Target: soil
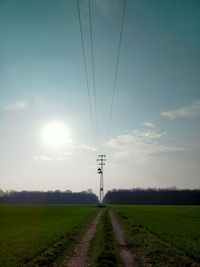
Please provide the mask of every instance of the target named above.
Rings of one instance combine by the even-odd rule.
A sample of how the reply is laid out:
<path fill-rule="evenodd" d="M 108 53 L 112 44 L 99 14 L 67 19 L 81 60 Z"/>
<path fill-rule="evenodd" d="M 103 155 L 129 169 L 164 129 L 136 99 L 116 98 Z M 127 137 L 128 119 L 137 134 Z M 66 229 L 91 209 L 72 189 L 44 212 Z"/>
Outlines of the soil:
<path fill-rule="evenodd" d="M 119 247 L 120 253 L 120 255 L 125 267 L 135 267 L 137 266 L 135 262 L 134 261 L 133 256 L 131 252 L 128 248 L 125 241 L 124 237 L 123 232 L 120 226 L 113 215 L 111 211 L 109 211 L 110 218 L 111 220 L 114 233 L 117 243 Z"/>
<path fill-rule="evenodd" d="M 88 266 L 89 261 L 88 254 L 91 241 L 95 235 L 96 233 L 96 229 L 101 217 L 102 213 L 102 211 L 100 211 L 94 219 L 91 225 L 84 235 L 81 241 L 78 245 L 75 250 L 75 254 L 69 261 L 64 264 L 64 266 L 71 267 L 84 267 Z"/>

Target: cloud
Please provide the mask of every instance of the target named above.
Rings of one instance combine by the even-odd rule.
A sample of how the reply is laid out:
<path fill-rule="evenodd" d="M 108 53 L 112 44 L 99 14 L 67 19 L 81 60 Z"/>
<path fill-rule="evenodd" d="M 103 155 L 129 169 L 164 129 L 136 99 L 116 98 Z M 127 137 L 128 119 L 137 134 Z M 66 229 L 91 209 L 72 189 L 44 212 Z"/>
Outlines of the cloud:
<path fill-rule="evenodd" d="M 116 150 L 117 150 L 117 155 L 121 157 L 124 157 L 133 156 L 139 159 L 144 159 L 146 156 L 154 154 L 163 153 L 176 152 L 185 150 L 185 148 L 181 147 L 173 146 L 169 146 L 161 143 L 162 139 L 162 137 L 167 134 L 165 133 L 159 133 L 155 131 L 151 130 L 146 130 L 142 131 L 135 131 L 134 133 L 121 135 L 107 142 L 106 145 L 107 146 Z"/>
<path fill-rule="evenodd" d="M 154 128 L 156 126 L 152 123 L 147 121 L 148 122 L 144 122 L 143 125 L 144 126 L 148 128 Z"/>
<path fill-rule="evenodd" d="M 44 155 L 38 155 L 32 156 L 32 159 L 35 161 L 46 162 L 44 161 L 48 162 L 51 162 L 62 161 L 66 159 L 66 156 L 70 156 L 72 154 L 69 152 L 64 152 L 57 155 L 58 156 L 51 157 Z"/>
<path fill-rule="evenodd" d="M 199 117 L 200 115 L 200 100 L 196 100 L 192 102 L 192 104 L 176 109 L 163 112 L 160 113 L 160 115 L 171 119 L 180 118 L 192 118 Z"/>
<path fill-rule="evenodd" d="M 96 151 L 97 149 L 95 147 L 89 146 L 83 143 L 79 145 L 76 147 L 83 150 L 93 151 Z"/>
<path fill-rule="evenodd" d="M 12 103 L 11 103 L 5 107 L 7 110 L 21 110 L 26 108 L 27 104 L 27 102 L 25 101 L 17 101 Z"/>
<path fill-rule="evenodd" d="M 53 162 L 53 158 L 43 155 L 36 155 L 32 157 L 33 160 L 38 161 L 44 161 Z"/>
<path fill-rule="evenodd" d="M 96 151 L 98 150 L 94 147 L 78 141 L 74 142 L 71 141 L 69 145 L 68 143 L 68 148 L 71 149 L 85 150 L 90 151 Z M 71 155 L 71 152 L 67 151 L 63 153 L 63 154 L 67 156 Z"/>

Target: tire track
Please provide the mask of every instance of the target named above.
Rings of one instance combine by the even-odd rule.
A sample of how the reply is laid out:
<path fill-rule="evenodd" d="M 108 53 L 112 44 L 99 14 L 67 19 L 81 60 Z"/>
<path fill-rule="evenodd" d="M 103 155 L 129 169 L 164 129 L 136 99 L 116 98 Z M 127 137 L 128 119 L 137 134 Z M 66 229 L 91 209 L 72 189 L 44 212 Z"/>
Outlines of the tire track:
<path fill-rule="evenodd" d="M 123 232 L 120 226 L 117 222 L 111 211 L 109 211 L 110 218 L 111 220 L 114 233 L 117 243 L 119 247 L 120 255 L 124 264 L 124 267 L 137 267 L 136 263 L 134 261 L 133 256 L 131 252 L 128 248 L 125 241 L 124 237 Z"/>
<path fill-rule="evenodd" d="M 91 241 L 95 235 L 97 226 L 100 220 L 102 215 L 102 211 L 100 211 L 96 216 L 93 221 L 90 227 L 83 236 L 80 243 L 78 245 L 75 250 L 75 254 L 70 260 L 65 263 L 64 262 L 64 266 L 69 267 L 84 267 L 88 266 L 89 258 L 88 254 Z"/>

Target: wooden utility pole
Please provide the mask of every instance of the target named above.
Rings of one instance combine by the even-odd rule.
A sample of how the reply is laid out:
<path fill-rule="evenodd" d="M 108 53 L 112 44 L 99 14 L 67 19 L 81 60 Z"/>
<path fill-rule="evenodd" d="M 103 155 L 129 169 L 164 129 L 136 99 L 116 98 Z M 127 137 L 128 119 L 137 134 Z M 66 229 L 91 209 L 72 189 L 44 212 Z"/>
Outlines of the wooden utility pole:
<path fill-rule="evenodd" d="M 100 205 L 102 204 L 104 195 L 104 188 L 103 173 L 103 167 L 105 164 L 106 159 L 106 155 L 98 155 L 98 159 L 97 160 L 98 164 L 100 167 L 98 168 L 98 172 L 100 175 L 100 192 L 99 197 Z"/>

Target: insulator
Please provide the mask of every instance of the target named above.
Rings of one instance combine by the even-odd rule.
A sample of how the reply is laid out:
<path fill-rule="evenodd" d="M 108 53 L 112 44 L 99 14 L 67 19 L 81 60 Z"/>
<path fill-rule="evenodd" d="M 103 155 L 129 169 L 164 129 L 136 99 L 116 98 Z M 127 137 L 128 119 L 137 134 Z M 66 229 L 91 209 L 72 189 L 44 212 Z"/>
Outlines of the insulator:
<path fill-rule="evenodd" d="M 98 168 L 98 173 L 102 173 L 102 172 L 101 168 Z"/>

